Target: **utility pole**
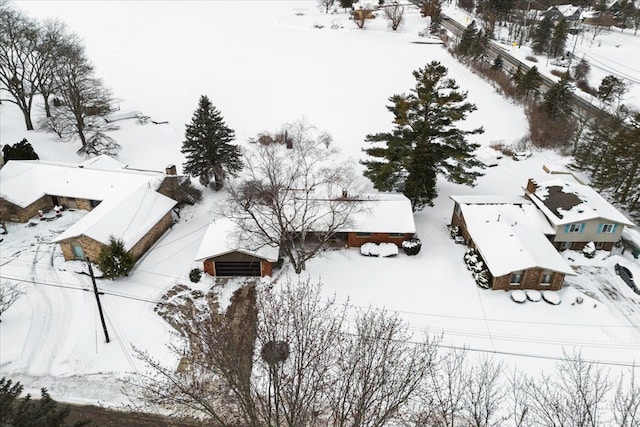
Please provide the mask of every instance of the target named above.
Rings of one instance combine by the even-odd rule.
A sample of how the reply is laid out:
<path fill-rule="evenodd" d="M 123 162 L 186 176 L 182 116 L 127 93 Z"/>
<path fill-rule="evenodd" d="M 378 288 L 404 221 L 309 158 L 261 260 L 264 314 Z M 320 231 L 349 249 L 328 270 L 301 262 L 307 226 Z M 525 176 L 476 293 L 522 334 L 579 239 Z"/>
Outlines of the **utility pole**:
<path fill-rule="evenodd" d="M 110 340 L 107 329 L 102 309 L 98 291 L 91 263 L 88 257 L 86 259 L 88 266 L 89 271 L 93 286 L 94 291 L 101 320 L 106 341 L 109 344 Z"/>

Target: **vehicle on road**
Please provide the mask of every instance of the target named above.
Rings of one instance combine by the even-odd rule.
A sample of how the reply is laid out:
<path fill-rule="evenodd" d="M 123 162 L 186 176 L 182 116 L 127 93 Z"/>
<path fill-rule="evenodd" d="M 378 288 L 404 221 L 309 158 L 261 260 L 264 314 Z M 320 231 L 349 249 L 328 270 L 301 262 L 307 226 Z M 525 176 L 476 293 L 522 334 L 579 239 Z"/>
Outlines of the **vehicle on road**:
<path fill-rule="evenodd" d="M 616 263 L 615 266 L 615 270 L 616 274 L 620 276 L 621 278 L 635 293 L 640 295 L 640 288 L 639 290 L 634 281 L 633 276 L 630 270 L 626 267 Z"/>

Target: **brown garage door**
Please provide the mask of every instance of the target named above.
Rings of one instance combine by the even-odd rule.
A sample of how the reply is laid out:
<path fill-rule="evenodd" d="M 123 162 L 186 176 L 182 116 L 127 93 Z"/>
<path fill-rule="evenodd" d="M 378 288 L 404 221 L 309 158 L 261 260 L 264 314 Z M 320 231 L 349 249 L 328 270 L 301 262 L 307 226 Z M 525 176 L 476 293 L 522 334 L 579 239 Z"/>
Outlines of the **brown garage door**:
<path fill-rule="evenodd" d="M 230 261 L 215 261 L 215 270 L 216 276 L 261 276 L 261 266 L 259 261 L 246 262 Z"/>

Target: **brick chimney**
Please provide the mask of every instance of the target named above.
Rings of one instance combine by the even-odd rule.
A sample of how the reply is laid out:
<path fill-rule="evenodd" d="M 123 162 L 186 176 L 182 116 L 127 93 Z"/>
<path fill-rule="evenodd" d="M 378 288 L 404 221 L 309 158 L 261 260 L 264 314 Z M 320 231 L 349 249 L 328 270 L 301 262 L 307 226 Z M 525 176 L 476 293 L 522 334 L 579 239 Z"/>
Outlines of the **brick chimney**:
<path fill-rule="evenodd" d="M 530 178 L 529 177 L 526 188 L 526 192 L 531 194 L 535 194 L 536 190 L 537 190 L 538 186 L 535 180 L 534 180 Z"/>
<path fill-rule="evenodd" d="M 167 175 L 169 175 L 176 176 L 177 174 L 176 166 L 173 164 L 169 164 L 165 169 L 166 176 Z"/>

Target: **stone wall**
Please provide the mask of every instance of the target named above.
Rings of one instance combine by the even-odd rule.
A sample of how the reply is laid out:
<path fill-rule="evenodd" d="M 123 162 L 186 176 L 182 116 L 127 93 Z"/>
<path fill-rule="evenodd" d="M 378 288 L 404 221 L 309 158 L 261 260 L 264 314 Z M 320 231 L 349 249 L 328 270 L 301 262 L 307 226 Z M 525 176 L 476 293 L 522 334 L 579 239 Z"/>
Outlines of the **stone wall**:
<path fill-rule="evenodd" d="M 173 219 L 170 211 L 161 218 L 133 247 L 129 251 L 137 261 L 173 224 Z"/>
<path fill-rule="evenodd" d="M 67 261 L 74 260 L 75 258 L 72 247 L 73 244 L 79 245 L 83 250 L 85 257 L 89 257 L 92 262 L 97 262 L 101 250 L 105 245 L 93 239 L 83 235 L 75 237 L 60 242 L 60 246 L 65 260 Z"/>

